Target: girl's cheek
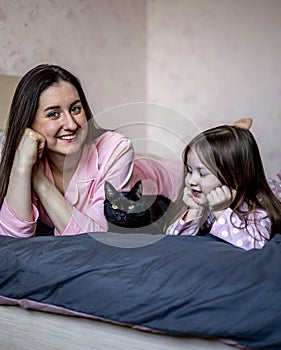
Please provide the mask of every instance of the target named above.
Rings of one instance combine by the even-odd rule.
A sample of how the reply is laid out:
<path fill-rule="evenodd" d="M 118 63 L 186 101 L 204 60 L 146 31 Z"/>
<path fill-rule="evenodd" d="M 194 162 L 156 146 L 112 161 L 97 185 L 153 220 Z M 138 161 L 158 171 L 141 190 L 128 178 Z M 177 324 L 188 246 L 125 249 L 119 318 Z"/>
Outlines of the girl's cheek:
<path fill-rule="evenodd" d="M 190 187 L 189 183 L 190 177 L 190 175 L 186 175 L 185 180 L 185 185 L 188 187 Z"/>

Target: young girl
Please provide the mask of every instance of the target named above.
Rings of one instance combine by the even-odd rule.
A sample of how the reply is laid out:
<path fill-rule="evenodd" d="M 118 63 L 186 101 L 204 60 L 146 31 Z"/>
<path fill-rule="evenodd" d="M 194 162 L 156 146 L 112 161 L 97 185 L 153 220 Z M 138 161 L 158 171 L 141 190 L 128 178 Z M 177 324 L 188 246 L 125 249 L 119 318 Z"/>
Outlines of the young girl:
<path fill-rule="evenodd" d="M 274 233 L 281 233 L 281 204 L 271 190 L 266 179 L 260 155 L 257 144 L 251 132 L 246 128 L 235 125 L 223 125 L 205 131 L 196 136 L 188 145 L 184 151 L 183 158 L 187 173 L 185 179 L 185 186 L 183 196 L 185 210 L 167 230 L 167 234 L 174 235 L 202 235 L 209 233 L 236 246 L 249 250 L 255 248 L 262 248 Z"/>

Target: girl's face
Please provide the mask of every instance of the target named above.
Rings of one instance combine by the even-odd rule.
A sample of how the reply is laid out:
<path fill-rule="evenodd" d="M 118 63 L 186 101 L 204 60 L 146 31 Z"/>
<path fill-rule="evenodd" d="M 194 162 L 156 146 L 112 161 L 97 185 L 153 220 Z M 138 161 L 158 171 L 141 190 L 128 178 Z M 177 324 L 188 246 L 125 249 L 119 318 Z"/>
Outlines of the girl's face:
<path fill-rule="evenodd" d="M 187 188 L 191 194 L 192 198 L 198 205 L 203 206 L 207 205 L 207 201 L 206 196 L 210 191 L 218 187 L 222 186 L 222 184 L 214 174 L 202 163 L 197 155 L 194 151 L 189 151 L 187 158 L 187 174 L 185 179 L 185 183 Z"/>
<path fill-rule="evenodd" d="M 69 154 L 73 154 L 81 150 L 81 146 L 85 140 L 87 135 L 87 119 L 76 88 L 71 84 L 61 80 L 58 85 L 56 84 L 49 87 L 41 93 L 39 100 L 39 105 L 33 123 L 31 127 L 45 137 L 46 143 L 46 149 L 49 155 L 59 154 L 65 156 Z"/>

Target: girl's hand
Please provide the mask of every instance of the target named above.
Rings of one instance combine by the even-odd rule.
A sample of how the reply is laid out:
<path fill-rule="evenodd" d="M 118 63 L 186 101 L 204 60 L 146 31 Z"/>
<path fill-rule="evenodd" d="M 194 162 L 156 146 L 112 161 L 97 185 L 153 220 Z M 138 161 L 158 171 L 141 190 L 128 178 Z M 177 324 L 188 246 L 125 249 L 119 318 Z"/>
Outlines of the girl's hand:
<path fill-rule="evenodd" d="M 204 209 L 205 208 L 198 203 L 197 204 L 196 200 L 192 194 L 190 188 L 186 187 L 184 188 L 183 201 L 187 206 L 188 208 L 188 210 L 184 215 L 182 218 L 184 221 L 188 221 L 198 217 L 201 216 Z"/>
<path fill-rule="evenodd" d="M 26 128 L 23 134 L 17 149 L 16 154 L 16 158 L 20 163 L 23 167 L 27 167 L 32 168 L 37 161 L 37 160 L 41 158 L 45 147 L 45 138 L 41 134 L 34 130 L 29 128 Z"/>
<path fill-rule="evenodd" d="M 218 218 L 222 213 L 225 209 L 229 207 L 235 198 L 237 191 L 228 187 L 224 185 L 220 187 L 218 187 L 208 193 L 206 197 L 208 201 L 209 207 L 214 213 L 215 217 Z"/>
<path fill-rule="evenodd" d="M 201 207 L 196 201 L 193 195 L 192 194 L 191 189 L 187 187 L 185 187 L 184 190 L 183 198 L 183 202 L 186 204 L 189 209 L 197 209 L 201 208 Z"/>

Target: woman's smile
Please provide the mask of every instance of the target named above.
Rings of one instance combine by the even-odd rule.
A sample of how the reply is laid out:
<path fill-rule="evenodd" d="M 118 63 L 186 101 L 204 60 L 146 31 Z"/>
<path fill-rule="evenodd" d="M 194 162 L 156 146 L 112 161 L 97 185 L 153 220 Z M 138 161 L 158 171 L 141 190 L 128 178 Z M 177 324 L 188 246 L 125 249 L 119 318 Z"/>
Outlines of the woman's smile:
<path fill-rule="evenodd" d="M 63 141 L 68 142 L 70 143 L 74 141 L 78 138 L 79 134 L 78 131 L 77 133 L 71 134 L 66 135 L 58 136 L 58 140 L 59 139 Z"/>

